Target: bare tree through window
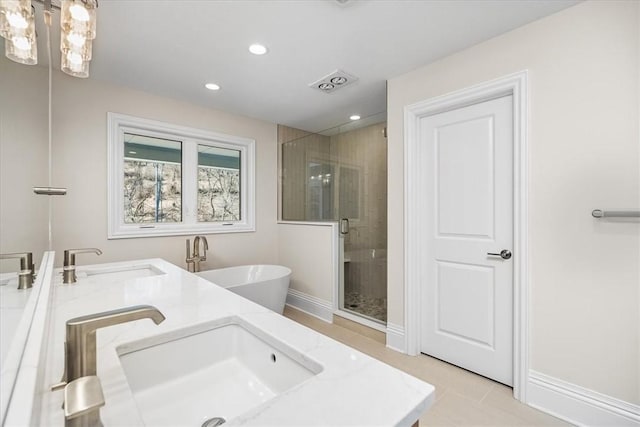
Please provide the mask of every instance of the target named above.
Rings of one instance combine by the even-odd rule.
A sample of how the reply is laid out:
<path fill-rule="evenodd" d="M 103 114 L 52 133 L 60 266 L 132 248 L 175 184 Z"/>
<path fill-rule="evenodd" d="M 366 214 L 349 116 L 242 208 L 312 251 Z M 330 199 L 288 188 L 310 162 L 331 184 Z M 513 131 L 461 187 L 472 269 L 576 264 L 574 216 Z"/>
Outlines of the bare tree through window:
<path fill-rule="evenodd" d="M 229 222 L 241 220 L 240 191 L 240 151 L 221 147 L 199 144 L 198 149 L 198 212 L 197 218 L 198 222 Z"/>
<path fill-rule="evenodd" d="M 239 170 L 229 169 L 200 166 L 198 170 L 198 222 L 226 221 L 236 221 L 240 220 L 240 193 Z"/>
<path fill-rule="evenodd" d="M 176 164 L 148 161 L 142 161 L 126 159 L 124 163 L 124 213 L 125 223 L 180 222 L 182 214 L 181 205 L 181 166 Z"/>
<path fill-rule="evenodd" d="M 124 222 L 130 224 L 145 223 L 182 222 L 182 142 L 130 133 L 125 133 L 125 153 L 123 169 L 124 177 Z"/>

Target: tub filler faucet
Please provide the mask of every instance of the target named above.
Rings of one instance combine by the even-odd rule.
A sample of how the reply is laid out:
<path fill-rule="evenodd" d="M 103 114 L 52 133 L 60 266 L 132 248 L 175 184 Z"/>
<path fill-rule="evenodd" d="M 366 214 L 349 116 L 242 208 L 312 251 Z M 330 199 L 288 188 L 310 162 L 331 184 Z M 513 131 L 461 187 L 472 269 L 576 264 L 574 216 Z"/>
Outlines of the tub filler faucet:
<path fill-rule="evenodd" d="M 200 262 L 206 261 L 206 252 L 209 248 L 208 247 L 208 242 L 206 236 L 197 236 L 194 238 L 193 251 L 191 253 L 190 242 L 189 238 L 186 241 L 186 257 L 187 271 L 192 272 L 200 272 Z M 200 251 L 201 241 L 202 243 L 202 255 Z"/>
<path fill-rule="evenodd" d="M 96 333 L 98 329 L 146 318 L 150 319 L 157 325 L 165 320 L 165 316 L 155 307 L 148 305 L 138 305 L 79 317 L 71 319 L 66 322 L 65 363 L 65 371 L 63 375 L 63 382 L 53 388 L 56 389 L 64 387 L 64 401 L 65 427 L 88 426 L 102 426 L 99 415 L 99 408 L 105 404 L 101 383 L 97 375 Z"/>
<path fill-rule="evenodd" d="M 35 275 L 35 271 L 33 261 L 32 252 L 25 252 L 23 253 L 12 253 L 0 254 L 0 259 L 7 259 L 20 258 L 20 270 L 18 273 L 18 289 L 22 290 L 32 288 Z"/>
<path fill-rule="evenodd" d="M 93 253 L 97 255 L 102 255 L 102 250 L 95 248 L 83 248 L 79 249 L 68 249 L 64 251 L 63 278 L 63 284 L 71 284 L 77 282 L 76 272 L 75 255 L 82 253 Z"/>

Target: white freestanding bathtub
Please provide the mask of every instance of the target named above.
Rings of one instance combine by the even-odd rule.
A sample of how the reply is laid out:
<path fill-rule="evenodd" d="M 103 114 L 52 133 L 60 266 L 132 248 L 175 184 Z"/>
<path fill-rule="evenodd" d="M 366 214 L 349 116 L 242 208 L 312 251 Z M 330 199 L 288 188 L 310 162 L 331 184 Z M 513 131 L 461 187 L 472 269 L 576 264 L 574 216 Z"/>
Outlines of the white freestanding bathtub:
<path fill-rule="evenodd" d="M 211 282 L 276 312 L 282 314 L 284 309 L 291 273 L 289 268 L 277 265 L 246 265 L 198 272 L 197 275 Z"/>

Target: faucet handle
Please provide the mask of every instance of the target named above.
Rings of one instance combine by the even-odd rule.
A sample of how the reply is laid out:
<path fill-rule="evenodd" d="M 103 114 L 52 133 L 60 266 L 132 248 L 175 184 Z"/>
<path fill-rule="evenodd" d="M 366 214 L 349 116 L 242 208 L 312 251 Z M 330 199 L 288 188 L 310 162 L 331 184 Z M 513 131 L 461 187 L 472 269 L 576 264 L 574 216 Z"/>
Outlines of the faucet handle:
<path fill-rule="evenodd" d="M 64 389 L 64 411 L 66 420 L 70 420 L 92 412 L 97 410 L 101 407 L 105 405 L 105 401 L 100 379 L 94 375 L 79 378 L 66 385 Z"/>

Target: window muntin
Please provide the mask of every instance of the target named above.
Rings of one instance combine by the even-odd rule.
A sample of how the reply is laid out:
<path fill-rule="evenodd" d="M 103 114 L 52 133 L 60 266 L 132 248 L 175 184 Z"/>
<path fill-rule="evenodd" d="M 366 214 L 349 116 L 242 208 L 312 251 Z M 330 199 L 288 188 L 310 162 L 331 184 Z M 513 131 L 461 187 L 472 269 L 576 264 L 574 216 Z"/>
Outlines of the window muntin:
<path fill-rule="evenodd" d="M 108 220 L 108 239 L 118 238 L 240 232 L 255 231 L 255 141 L 251 139 L 170 124 L 108 112 L 109 175 Z"/>

